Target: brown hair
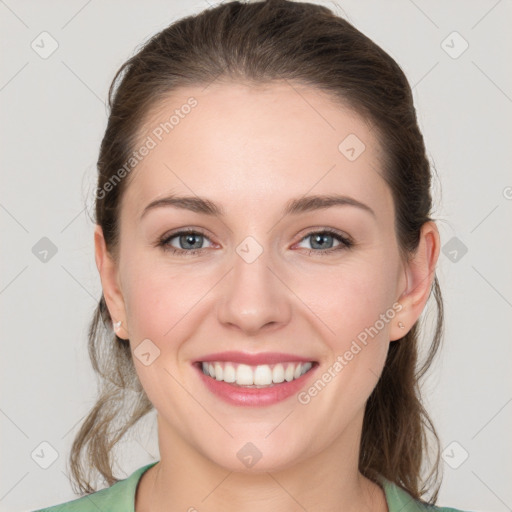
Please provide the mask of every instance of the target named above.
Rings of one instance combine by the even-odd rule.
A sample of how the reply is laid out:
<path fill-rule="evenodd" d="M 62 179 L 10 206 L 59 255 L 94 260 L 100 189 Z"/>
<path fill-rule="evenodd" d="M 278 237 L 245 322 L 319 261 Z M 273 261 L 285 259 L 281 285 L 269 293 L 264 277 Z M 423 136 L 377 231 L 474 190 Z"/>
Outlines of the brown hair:
<path fill-rule="evenodd" d="M 109 187 L 113 177 L 130 159 L 141 130 L 141 121 L 167 95 L 178 87 L 205 85 L 219 79 L 265 84 L 275 80 L 290 80 L 328 92 L 332 98 L 349 106 L 374 125 L 376 135 L 384 151 L 383 174 L 391 190 L 395 206 L 395 229 L 400 249 L 406 258 L 418 247 L 420 227 L 431 218 L 431 172 L 422 135 L 419 129 L 410 86 L 401 68 L 387 53 L 348 22 L 323 6 L 282 0 L 246 3 L 229 2 L 177 21 L 154 36 L 118 70 L 109 90 L 110 114 L 98 161 L 98 192 L 95 205 L 95 221 L 102 227 L 108 251 L 117 259 L 120 202 L 129 180 L 123 179 Z M 439 438 L 421 400 L 420 380 L 431 364 L 442 340 L 443 306 L 439 284 L 436 276 L 430 293 L 437 305 L 437 317 L 433 337 L 423 364 L 418 363 L 421 317 L 403 338 L 391 343 L 383 372 L 366 405 L 360 450 L 359 471 L 373 481 L 379 473 L 403 488 L 415 498 L 431 504 L 437 501 L 440 458 Z M 141 386 L 135 371 L 128 341 L 119 339 L 112 330 L 112 322 L 103 294 L 91 323 L 89 333 L 89 352 L 93 367 L 99 376 L 99 398 L 80 429 L 73 443 L 70 459 L 72 477 L 82 493 L 94 492 L 85 470 L 96 469 L 110 486 L 117 481 L 112 472 L 112 450 L 125 433 L 153 407 Z M 437 456 L 424 483 L 421 475 L 430 444 L 429 433 L 435 442 Z M 432 493 L 428 502 L 422 495 Z"/>

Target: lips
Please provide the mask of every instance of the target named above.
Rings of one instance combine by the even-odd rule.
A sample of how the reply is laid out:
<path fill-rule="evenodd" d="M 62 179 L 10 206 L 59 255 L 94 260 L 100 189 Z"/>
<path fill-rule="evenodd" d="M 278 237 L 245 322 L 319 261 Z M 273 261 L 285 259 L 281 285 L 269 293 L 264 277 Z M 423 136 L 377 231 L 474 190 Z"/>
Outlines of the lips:
<path fill-rule="evenodd" d="M 217 380 L 244 386 L 267 386 L 297 379 L 311 369 L 313 362 L 299 363 L 279 363 L 272 365 L 262 365 L 252 366 L 244 364 L 239 364 L 231 362 L 202 362 L 202 369 L 203 373 Z"/>
<path fill-rule="evenodd" d="M 211 392 L 230 404 L 248 406 L 269 405 L 285 399 L 298 392 L 311 377 L 319 364 L 313 359 L 293 354 L 271 352 L 255 354 L 231 351 L 207 355 L 197 360 L 193 364 L 197 369 L 202 381 Z"/>
<path fill-rule="evenodd" d="M 236 363 L 240 363 L 252 366 L 267 364 L 271 364 L 291 362 L 314 362 L 314 359 L 289 353 L 268 352 L 262 353 L 257 353 L 253 354 L 239 351 L 229 351 L 225 352 L 213 353 L 197 359 L 195 363 L 223 361 L 227 361 Z"/>

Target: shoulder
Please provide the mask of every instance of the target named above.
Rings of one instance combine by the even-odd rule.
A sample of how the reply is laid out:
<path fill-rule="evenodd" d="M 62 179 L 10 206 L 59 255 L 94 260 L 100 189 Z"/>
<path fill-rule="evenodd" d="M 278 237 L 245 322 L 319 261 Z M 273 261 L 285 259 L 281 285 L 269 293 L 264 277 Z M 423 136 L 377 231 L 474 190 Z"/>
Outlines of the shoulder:
<path fill-rule="evenodd" d="M 408 493 L 403 489 L 394 483 L 380 475 L 379 481 L 384 490 L 388 506 L 389 512 L 471 512 L 458 509 L 432 505 L 428 505 L 420 501 L 416 500 Z"/>
<path fill-rule="evenodd" d="M 100 510 L 107 510 L 110 512 L 134 512 L 135 495 L 138 483 L 144 472 L 158 462 L 154 462 L 138 469 L 125 479 L 119 481 L 109 487 L 90 494 L 88 494 L 74 500 L 34 511 L 35 512 L 97 512 Z"/>

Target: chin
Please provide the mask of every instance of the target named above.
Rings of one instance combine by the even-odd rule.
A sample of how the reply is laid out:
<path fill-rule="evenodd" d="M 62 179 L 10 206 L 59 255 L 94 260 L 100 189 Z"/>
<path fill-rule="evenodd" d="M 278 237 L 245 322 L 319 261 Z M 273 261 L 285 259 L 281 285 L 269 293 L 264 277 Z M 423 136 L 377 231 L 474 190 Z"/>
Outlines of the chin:
<path fill-rule="evenodd" d="M 243 436 L 244 440 L 236 439 L 231 439 L 227 445 L 219 446 L 220 450 L 212 450 L 212 446 L 205 447 L 204 455 L 217 465 L 233 472 L 255 474 L 285 470 L 296 464 L 305 457 L 305 452 L 309 447 L 305 446 L 303 451 L 291 441 L 288 435 L 288 442 L 284 443 L 276 437 L 275 440 L 265 439 L 265 435 Z"/>

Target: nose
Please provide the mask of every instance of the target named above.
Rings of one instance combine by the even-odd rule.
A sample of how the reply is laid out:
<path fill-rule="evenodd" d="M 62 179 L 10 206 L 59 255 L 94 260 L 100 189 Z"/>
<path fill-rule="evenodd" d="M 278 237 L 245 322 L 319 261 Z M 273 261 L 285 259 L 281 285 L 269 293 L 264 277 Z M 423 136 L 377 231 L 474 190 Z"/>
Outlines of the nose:
<path fill-rule="evenodd" d="M 217 317 L 220 323 L 231 328 L 236 328 L 248 336 L 254 336 L 263 330 L 267 332 L 284 326 L 290 321 L 292 309 L 292 298 L 293 294 L 285 284 L 286 280 L 274 269 L 268 256 L 268 251 L 263 251 L 256 260 L 250 262 L 237 254 L 233 257 L 233 268 L 226 276 L 219 290 L 221 298 L 218 302 Z"/>

